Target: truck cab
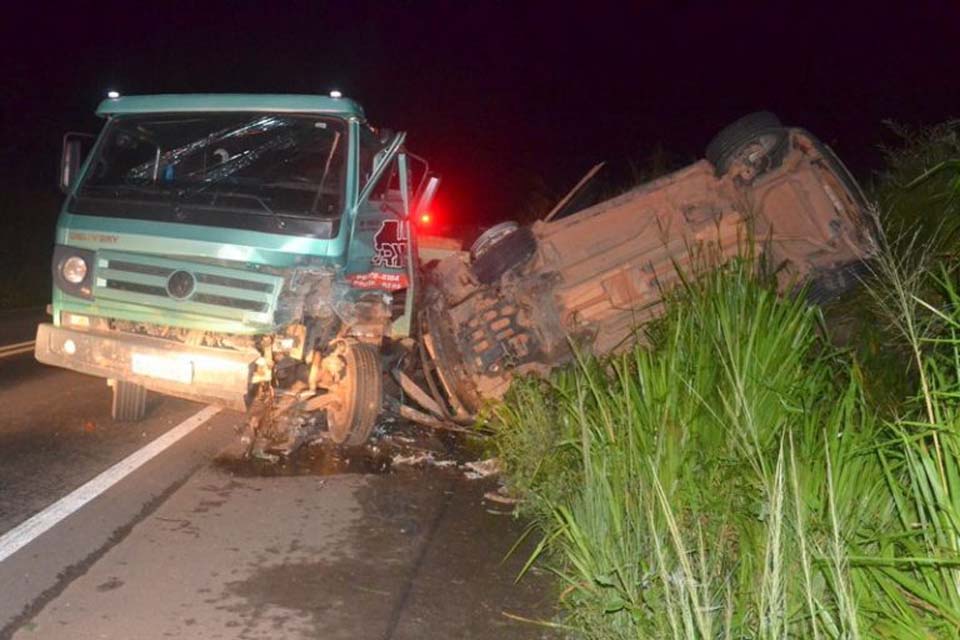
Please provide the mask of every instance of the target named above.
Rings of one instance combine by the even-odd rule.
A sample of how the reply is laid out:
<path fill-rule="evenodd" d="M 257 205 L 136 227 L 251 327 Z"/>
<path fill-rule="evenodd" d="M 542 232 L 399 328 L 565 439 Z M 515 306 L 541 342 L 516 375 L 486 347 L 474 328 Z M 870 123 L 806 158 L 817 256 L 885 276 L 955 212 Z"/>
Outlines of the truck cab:
<path fill-rule="evenodd" d="M 144 416 L 147 390 L 243 410 L 280 399 L 302 411 L 325 414 L 330 436 L 339 443 L 358 444 L 367 439 L 383 403 L 380 349 L 385 340 L 410 336 L 417 262 L 414 215 L 428 204 L 438 183 L 424 162 L 406 151 L 403 134 L 385 134 L 369 125 L 359 104 L 339 96 L 206 94 L 110 97 L 96 111 L 106 122 L 86 155 L 82 136 L 66 135 L 60 175 L 65 198 L 57 226 L 53 262 L 52 322 L 38 326 L 35 357 L 42 362 L 105 378 L 113 390 L 113 417 L 132 421 Z"/>

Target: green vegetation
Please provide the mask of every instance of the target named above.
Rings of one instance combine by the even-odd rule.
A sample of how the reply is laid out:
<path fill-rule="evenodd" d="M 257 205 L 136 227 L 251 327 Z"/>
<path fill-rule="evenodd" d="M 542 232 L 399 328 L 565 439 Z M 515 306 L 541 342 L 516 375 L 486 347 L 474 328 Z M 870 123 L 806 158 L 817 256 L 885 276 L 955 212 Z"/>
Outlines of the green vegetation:
<path fill-rule="evenodd" d="M 897 249 L 905 250 L 904 244 L 909 242 L 933 248 L 937 256 L 949 258 L 956 255 L 960 244 L 960 120 L 953 120 L 930 127 L 914 129 L 893 123 L 888 124 L 901 143 L 897 146 L 885 149 L 886 168 L 881 174 L 874 194 L 883 214 L 884 224 Z"/>
<path fill-rule="evenodd" d="M 834 322 L 799 299 L 779 297 L 748 262 L 734 263 L 688 283 L 670 298 L 664 318 L 647 328 L 647 347 L 604 359 L 585 358 L 546 381 L 522 380 L 491 416 L 510 487 L 524 498 L 523 508 L 540 540 L 535 555 L 556 570 L 564 622 L 586 638 L 960 638 L 960 293 L 949 265 L 957 263 L 943 233 L 926 233 L 911 222 L 886 248 L 867 293 L 885 343 L 893 347 L 862 349 L 854 332 L 842 349 L 829 339 Z M 936 217 L 950 206 L 950 164 L 928 179 L 942 182 L 926 196 Z M 906 158 L 892 159 L 880 193 L 886 199 L 908 186 Z M 891 365 L 890 348 L 896 353 L 897 383 L 880 387 L 872 382 Z M 933 164 L 914 167 L 914 177 L 947 158 L 940 157 Z M 908 208 L 895 215 L 906 222 Z"/>

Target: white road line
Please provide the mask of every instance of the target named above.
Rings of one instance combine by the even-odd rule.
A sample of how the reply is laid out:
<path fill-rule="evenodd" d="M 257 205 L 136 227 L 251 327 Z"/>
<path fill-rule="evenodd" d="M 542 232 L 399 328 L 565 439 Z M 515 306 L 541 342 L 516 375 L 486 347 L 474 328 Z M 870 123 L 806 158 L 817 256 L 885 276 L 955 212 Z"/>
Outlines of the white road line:
<path fill-rule="evenodd" d="M 114 485 L 147 462 L 206 422 L 220 411 L 220 407 L 208 406 L 145 446 L 111 467 L 96 477 L 35 515 L 0 537 L 0 563 Z"/>
<path fill-rule="evenodd" d="M 0 347 L 0 358 L 3 358 L 21 354 L 33 352 L 35 344 L 33 341 L 28 343 L 23 343 L 19 345 L 13 345 L 2 347 Z"/>

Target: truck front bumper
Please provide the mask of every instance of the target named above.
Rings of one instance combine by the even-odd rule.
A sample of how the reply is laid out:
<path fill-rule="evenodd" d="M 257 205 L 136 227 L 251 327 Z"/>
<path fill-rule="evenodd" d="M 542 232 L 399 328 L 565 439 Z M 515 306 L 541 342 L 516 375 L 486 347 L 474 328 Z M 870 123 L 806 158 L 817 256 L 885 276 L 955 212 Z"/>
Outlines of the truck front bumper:
<path fill-rule="evenodd" d="M 37 330 L 35 353 L 36 359 L 43 363 L 105 378 L 129 381 L 161 393 L 239 410 L 245 410 L 251 377 L 257 357 L 256 353 L 192 346 L 161 339 L 137 335 L 74 330 L 42 323 Z"/>

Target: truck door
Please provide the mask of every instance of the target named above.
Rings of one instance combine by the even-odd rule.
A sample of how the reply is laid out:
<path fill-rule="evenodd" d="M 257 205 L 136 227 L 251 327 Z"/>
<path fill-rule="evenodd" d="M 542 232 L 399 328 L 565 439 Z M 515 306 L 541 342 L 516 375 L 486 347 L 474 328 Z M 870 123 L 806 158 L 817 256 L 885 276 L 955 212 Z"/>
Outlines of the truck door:
<path fill-rule="evenodd" d="M 414 277 L 413 246 L 409 216 L 410 187 L 405 155 L 401 152 L 402 134 L 397 136 L 390 144 L 383 146 L 361 134 L 360 157 L 360 194 L 350 241 L 345 278 L 353 288 L 389 294 L 391 306 L 392 335 L 409 335 L 412 302 L 407 295 Z"/>

